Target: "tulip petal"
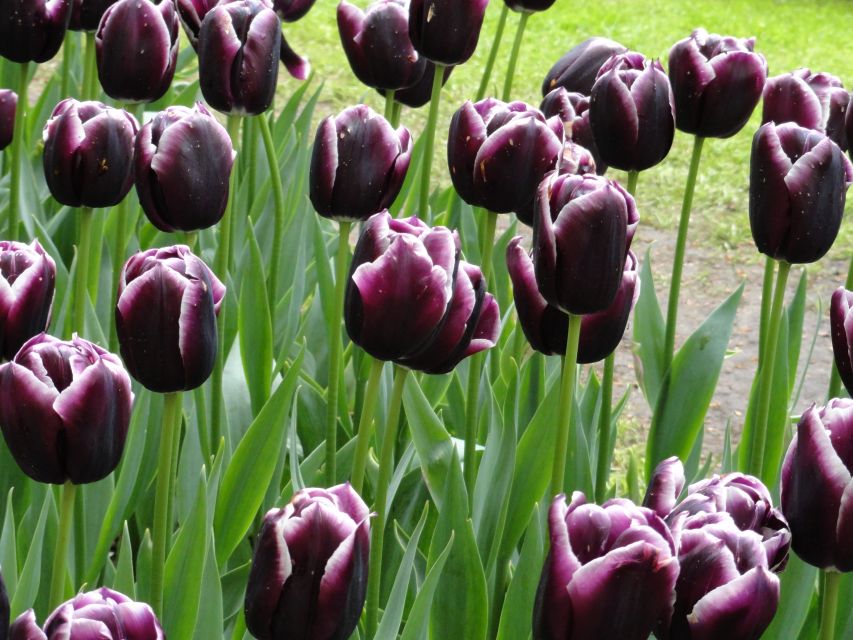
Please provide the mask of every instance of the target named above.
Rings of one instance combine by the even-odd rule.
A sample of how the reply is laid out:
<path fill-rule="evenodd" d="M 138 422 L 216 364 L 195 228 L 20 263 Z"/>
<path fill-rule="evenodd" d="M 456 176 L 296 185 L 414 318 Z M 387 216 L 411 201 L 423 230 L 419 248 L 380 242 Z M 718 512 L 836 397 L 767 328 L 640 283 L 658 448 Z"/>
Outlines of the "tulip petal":
<path fill-rule="evenodd" d="M 840 503 L 836 535 L 836 551 L 835 566 L 838 571 L 845 572 L 853 571 L 853 526 L 853 480 L 847 484 L 842 497 Z"/>
<path fill-rule="evenodd" d="M 547 355 L 552 354 L 544 334 L 543 317 L 549 305 L 539 292 L 535 277 L 533 261 L 528 254 L 521 246 L 522 236 L 517 236 L 508 244 L 506 258 L 508 272 L 512 281 L 513 298 L 521 327 L 532 348 Z M 561 352 L 565 353 L 565 344 L 568 327 L 568 319 L 566 315 L 565 333 L 562 337 L 563 345 Z"/>
<path fill-rule="evenodd" d="M 150 606 L 144 603 L 136 602 L 123 602 L 116 605 L 117 614 L 126 633 L 129 638 L 138 638 L 154 640 L 162 640 L 163 632 Z"/>
<path fill-rule="evenodd" d="M 256 542 L 251 568 L 248 580 L 245 601 L 245 616 L 248 630 L 258 638 L 270 638 L 270 622 L 274 617 L 280 598 L 283 585 L 291 575 L 293 570 L 290 554 L 284 536 L 284 530 L 287 519 L 284 509 L 273 509 L 266 514 L 263 526 Z"/>
<path fill-rule="evenodd" d="M 664 518 L 673 510 L 682 491 L 685 483 L 684 467 L 679 458 L 674 456 L 661 461 L 655 469 L 643 501 L 643 506 L 652 509 L 659 517 Z"/>
<path fill-rule="evenodd" d="M 320 123 L 315 138 L 310 168 L 310 197 L 315 210 L 322 215 L 331 216 L 335 210 L 333 204 L 334 191 L 339 159 L 337 140 L 337 134 L 334 117 L 329 116 Z"/>
<path fill-rule="evenodd" d="M 308 58 L 299 55 L 289 44 L 282 33 L 279 53 L 279 57 L 290 75 L 297 80 L 306 80 L 309 76 L 311 72 L 311 66 Z"/>
<path fill-rule="evenodd" d="M 77 165 L 75 173 L 75 181 L 82 187 L 81 200 L 87 206 L 94 208 L 114 206 L 126 196 L 132 184 L 133 174 L 133 154 L 127 152 L 132 149 L 136 131 L 129 120 L 117 110 L 109 109 L 86 121 L 83 126 L 85 135 L 77 150 Z"/>
<path fill-rule="evenodd" d="M 644 170 L 658 164 L 668 155 L 674 139 L 675 126 L 672 90 L 667 76 L 662 72 L 659 62 L 650 62 L 631 87 L 631 95 L 636 107 L 638 120 L 637 155 L 634 170 Z"/>
<path fill-rule="evenodd" d="M 196 256 L 187 256 L 187 275 L 191 280 L 184 290 L 180 313 L 178 342 L 185 373 L 184 389 L 188 390 L 196 388 L 205 382 L 213 371 L 217 350 L 217 326 L 212 291 L 213 286 L 208 275 L 208 268 Z"/>
<path fill-rule="evenodd" d="M 576 571 L 581 568 L 581 564 L 573 553 L 566 523 L 567 508 L 565 495 L 560 495 L 555 497 L 549 510 L 548 520 L 549 524 L 550 550 L 544 565 L 537 591 L 534 608 L 534 624 L 533 635 L 535 640 L 554 638 L 564 638 L 569 636 L 573 615 L 572 606 L 567 587 Z"/>
<path fill-rule="evenodd" d="M 268 109 L 274 97 L 278 74 L 278 61 L 282 53 L 282 40 L 280 20 L 271 9 L 262 9 L 250 22 L 241 53 L 239 65 L 239 83 L 232 82 L 232 87 L 237 86 L 243 108 L 249 113 L 262 113 Z M 287 65 L 293 61 L 289 54 L 286 58 Z M 298 70 L 298 64 L 293 68 Z"/>
<path fill-rule="evenodd" d="M 240 70 L 239 64 L 242 44 L 235 28 L 231 13 L 218 5 L 207 14 L 202 23 L 199 38 L 198 54 L 199 58 L 199 81 L 206 102 L 216 109 L 225 112 L 229 112 L 237 96 L 238 87 L 232 84 L 234 79 L 239 77 Z"/>
<path fill-rule="evenodd" d="M 480 196 L 474 185 L 475 162 L 478 150 L 482 147 L 488 136 L 486 124 L 482 115 L 478 111 L 470 100 L 465 102 L 452 118 L 450 128 L 447 145 L 448 165 L 453 184 L 458 194 L 464 201 L 473 206 L 480 206 Z"/>
<path fill-rule="evenodd" d="M 749 203 L 750 225 L 754 241 L 759 251 L 774 258 L 780 256 L 786 241 L 791 215 L 791 205 L 785 177 L 791 169 L 792 163 L 783 149 L 776 128 L 770 123 L 761 127 L 753 139 L 750 166 L 750 198 Z"/>
<path fill-rule="evenodd" d="M 625 267 L 622 280 L 614 300 L 608 308 L 597 313 L 586 314 L 582 317 L 577 362 L 583 364 L 601 361 L 614 352 L 623 338 L 630 314 L 639 296 L 640 283 L 637 271 L 636 257 L 631 253 Z"/>
<path fill-rule="evenodd" d="M 801 126 L 812 129 L 820 129 L 822 120 L 822 110 L 820 100 L 815 92 L 802 77 L 791 74 L 769 78 L 763 91 L 763 104 L 762 123 L 773 122 L 780 124 L 786 122 L 795 122 Z"/>
<path fill-rule="evenodd" d="M 615 69 L 608 72 L 597 80 L 590 96 L 589 118 L 598 151 L 604 161 L 608 164 L 623 170 L 645 169 L 649 167 L 637 167 L 636 154 L 641 151 L 638 144 L 640 132 L 640 123 L 633 93 L 619 76 L 619 71 Z"/>
<path fill-rule="evenodd" d="M 17 618 L 11 625 L 9 629 L 9 640 L 49 640 L 44 633 L 39 627 L 37 623 L 34 611 L 32 609 L 28 609 Z"/>

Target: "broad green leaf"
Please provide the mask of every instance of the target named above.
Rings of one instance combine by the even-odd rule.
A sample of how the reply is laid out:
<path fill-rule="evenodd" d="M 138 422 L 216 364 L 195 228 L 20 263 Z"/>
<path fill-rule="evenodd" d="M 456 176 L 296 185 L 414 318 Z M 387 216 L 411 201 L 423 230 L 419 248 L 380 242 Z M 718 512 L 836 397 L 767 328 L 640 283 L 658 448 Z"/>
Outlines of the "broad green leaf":
<path fill-rule="evenodd" d="M 29 544 L 29 550 L 21 572 L 17 587 L 11 599 L 10 606 L 11 615 L 13 619 L 32 606 L 39 592 L 42 575 L 49 576 L 49 571 L 42 571 L 43 546 L 47 516 L 54 507 L 52 491 L 47 490 L 38 521 Z"/>
<path fill-rule="evenodd" d="M 123 531 L 118 556 L 118 562 L 116 568 L 116 574 L 113 583 L 115 589 L 133 599 L 136 599 L 136 591 L 133 564 L 133 551 L 127 522 L 125 521 L 123 527 Z"/>
<path fill-rule="evenodd" d="M 515 640 L 527 638 L 531 632 L 531 622 L 535 597 L 545 557 L 545 540 L 538 504 L 531 516 L 519 557 L 512 579 L 501 606 L 501 615 L 496 640 Z M 492 607 L 497 607 L 499 603 L 492 603 Z"/>
<path fill-rule="evenodd" d="M 136 572 L 137 584 L 137 596 L 140 601 L 147 602 L 151 600 L 152 565 L 153 561 L 153 544 L 149 530 L 145 529 L 144 533 L 137 552 Z"/>
<path fill-rule="evenodd" d="M 216 560 L 214 540 L 210 537 L 205 561 L 201 587 L 200 612 L 193 636 L 194 640 L 208 640 L 213 638 L 222 637 L 222 632 L 224 625 L 222 587 Z"/>
<path fill-rule="evenodd" d="M 638 301 L 634 310 L 633 325 L 633 334 L 639 365 L 637 372 L 638 380 L 650 406 L 655 407 L 664 377 L 664 350 L 666 326 L 656 294 L 651 264 L 650 249 L 646 251 L 641 270 L 640 280 L 642 284 Z"/>
<path fill-rule="evenodd" d="M 16 544 L 16 537 L 13 498 L 14 487 L 9 491 L 7 500 L 2 532 L 0 535 L 0 567 L 8 592 L 13 593 L 16 591 L 18 578 L 18 568 Z"/>
<path fill-rule="evenodd" d="M 807 269 L 803 268 L 794 296 L 785 311 L 788 328 L 788 337 L 787 341 L 788 351 L 788 397 L 791 397 L 796 379 L 801 350 L 807 287 Z"/>
<path fill-rule="evenodd" d="M 428 621 L 432 608 L 433 600 L 447 561 L 454 546 L 455 538 L 455 533 L 451 533 L 449 540 L 444 548 L 431 565 L 425 579 L 417 593 L 400 640 L 420 640 L 426 637 Z"/>
<path fill-rule="evenodd" d="M 273 344 L 272 327 L 263 260 L 250 218 L 248 226 L 249 257 L 244 269 L 240 287 L 238 313 L 238 326 L 240 351 L 250 395 L 253 415 L 257 416 L 270 394 L 273 359 Z"/>
<path fill-rule="evenodd" d="M 818 574 L 818 570 L 802 561 L 795 554 L 791 553 L 785 571 L 780 574 L 781 585 L 780 590 L 780 600 L 776 615 L 770 626 L 762 637 L 765 640 L 785 640 L 802 637 L 800 631 L 805 623 L 816 587 Z"/>

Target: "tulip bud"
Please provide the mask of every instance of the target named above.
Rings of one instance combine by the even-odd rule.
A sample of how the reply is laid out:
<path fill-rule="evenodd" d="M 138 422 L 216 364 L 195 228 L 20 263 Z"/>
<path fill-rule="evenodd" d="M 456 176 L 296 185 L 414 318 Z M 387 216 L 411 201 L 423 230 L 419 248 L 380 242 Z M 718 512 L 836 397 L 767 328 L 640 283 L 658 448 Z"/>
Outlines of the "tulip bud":
<path fill-rule="evenodd" d="M 536 198 L 533 237 L 533 260 L 539 291 L 548 302 L 568 313 L 583 315 L 604 311 L 613 304 L 623 279 L 627 254 L 639 218 L 634 199 L 617 183 L 595 175 L 573 176 L 552 172 L 541 182 Z"/>
<path fill-rule="evenodd" d="M 0 89 L 0 152 L 10 145 L 14 136 L 14 127 L 17 108 L 18 97 L 16 93 L 7 89 Z"/>
<path fill-rule="evenodd" d="M 198 51 L 198 40 L 202 22 L 209 11 L 219 4 L 219 0 L 175 0 L 175 5 L 178 16 L 185 33 L 190 43 L 194 50 Z"/>
<path fill-rule="evenodd" d="M 767 65 L 764 56 L 753 52 L 755 39 L 740 39 L 708 33 L 703 29 L 697 29 L 688 37 L 675 44 L 669 53 L 669 74 L 675 101 L 676 127 L 684 132 L 704 137 L 728 138 L 736 134 L 745 125 L 761 97 L 767 75 Z"/>
<path fill-rule="evenodd" d="M 556 0 L 505 0 L 506 5 L 515 12 L 535 12 L 544 11 L 551 7 Z"/>
<path fill-rule="evenodd" d="M 40 334 L 27 341 L 12 361 L 0 366 L 0 426 L 10 451 L 23 472 L 38 482 L 83 484 L 101 480 L 114 470 L 121 458 L 131 413 L 132 397 L 130 380 L 118 357 L 85 340 L 75 336 L 71 341 L 63 341 L 45 334 Z"/>
<path fill-rule="evenodd" d="M 657 624 L 668 625 L 672 610 L 672 592 L 680 569 L 674 541 L 664 522 L 649 509 L 641 508 L 624 499 L 611 500 L 600 506 L 586 503 L 585 495 L 577 491 L 567 506 L 565 495 L 556 496 L 549 510 L 550 550 L 543 568 L 534 606 L 533 640 L 556 640 L 598 638 L 618 638 L 626 640 L 645 640 Z"/>
<path fill-rule="evenodd" d="M 448 65 L 457 65 L 466 62 L 473 54 L 476 48 L 486 9 L 489 0 L 410 0 L 409 13 L 409 36 L 415 48 L 421 55 L 437 64 Z"/>
<path fill-rule="evenodd" d="M 390 206 L 399 193 L 409 166 L 412 150 L 412 141 L 408 130 L 404 127 L 394 130 L 384 118 L 365 105 L 358 105 L 346 109 L 335 117 L 330 116 L 323 120 L 317 130 L 310 168 L 310 198 L 315 209 L 322 216 L 339 220 L 364 220 Z"/>
<path fill-rule="evenodd" d="M 173 1 L 161 0 L 157 5 L 151 0 L 120 0 L 106 9 L 95 36 L 98 76 L 105 93 L 113 99 L 132 103 L 153 102 L 165 95 L 173 79 L 177 63 L 179 24 Z"/>
<path fill-rule="evenodd" d="M 349 638 L 356 627 L 366 596 L 369 549 L 369 509 L 348 483 L 327 489 L 312 488 L 299 491 L 284 509 L 271 509 L 266 515 L 256 543 L 245 598 L 245 617 L 248 631 L 260 640 L 283 638 Z"/>
<path fill-rule="evenodd" d="M 640 54 L 631 52 L 615 56 L 602 66 L 590 97 L 589 119 L 598 152 L 606 163 L 624 171 L 640 171 L 653 167 L 667 157 L 673 141 L 675 128 L 673 98 L 669 80 L 658 61 L 648 61 Z"/>
<path fill-rule="evenodd" d="M 425 70 L 423 76 L 412 86 L 402 89 L 396 91 L 394 96 L 396 101 L 410 108 L 417 109 L 425 105 L 430 102 L 436 69 L 435 64 L 427 59 Z M 453 66 L 446 66 L 443 72 L 442 87 L 447 82 L 454 68 Z"/>
<path fill-rule="evenodd" d="M 76 31 L 93 31 L 97 30 L 101 19 L 109 6 L 116 3 L 118 0 L 72 0 L 71 17 L 70 16 L 69 30 Z"/>
<path fill-rule="evenodd" d="M 681 460 L 674 456 L 664 460 L 658 464 L 649 483 L 645 497 L 643 501 L 643 506 L 652 509 L 656 514 L 665 519 L 673 509 L 683 489 L 685 482 L 684 468 Z"/>
<path fill-rule="evenodd" d="M 194 231 L 214 226 L 224 216 L 229 194 L 229 179 L 236 154 L 227 131 L 201 103 L 196 103 L 194 110 L 179 106 L 170 107 L 158 114 L 140 130 L 135 142 L 135 181 L 140 203 L 152 225 L 163 231 Z"/>
<path fill-rule="evenodd" d="M 479 268 L 460 260 L 456 236 L 444 227 L 431 228 L 416 217 L 397 221 L 385 210 L 369 219 L 355 249 L 345 297 L 345 322 L 350 339 L 374 357 L 431 373 L 444 373 L 453 369 L 461 359 L 494 346 L 499 335 L 499 314 L 496 301 L 486 290 L 486 283 Z"/>
<path fill-rule="evenodd" d="M 0 55 L 16 63 L 35 62 L 41 63 L 52 59 L 59 50 L 64 39 L 71 12 L 71 0 L 4 0 L 0 6 Z"/>
<path fill-rule="evenodd" d="M 74 207 L 108 207 L 118 204 L 128 193 L 133 181 L 133 147 L 138 128 L 137 119 L 123 110 L 111 108 L 99 102 L 79 102 L 71 98 L 59 102 L 43 130 L 44 146 L 43 165 L 46 182 L 54 198 L 62 204 Z"/>
<path fill-rule="evenodd" d="M 216 317 L 225 294 L 225 288 L 204 262 L 193 254 L 187 246 L 178 245 L 159 249 L 152 249 L 135 254 L 125 264 L 120 275 L 115 320 L 121 354 L 132 376 L 149 390 L 164 393 L 191 390 L 203 384 L 212 372 L 217 350 L 217 336 Z"/>
<path fill-rule="evenodd" d="M 563 87 L 570 93 L 574 92 L 589 96 L 602 65 L 615 55 L 625 53 L 627 48 L 615 41 L 600 37 L 592 37 L 575 46 L 560 58 L 552 67 L 546 76 L 542 86 L 542 95 L 546 96 L 557 87 Z"/>
<path fill-rule="evenodd" d="M 608 168 L 597 148 L 591 127 L 589 110 L 590 98 L 579 93 L 570 93 L 561 86 L 549 93 L 543 100 L 540 107 L 546 118 L 559 116 L 564 125 L 567 137 L 589 151 L 595 163 L 595 172 L 599 175 L 603 175 Z"/>
<path fill-rule="evenodd" d="M 382 91 L 396 90 L 412 86 L 424 76 L 427 60 L 417 54 L 408 36 L 408 13 L 404 0 L 379 0 L 368 7 L 366 13 L 346 0 L 342 0 L 337 9 L 337 21 L 343 47 L 353 72 L 362 83 Z"/>
<path fill-rule="evenodd" d="M 801 127 L 791 122 L 778 125 L 771 122 L 760 127 L 753 140 L 751 157 L 749 213 L 753 239 L 759 251 L 773 258 L 785 260 L 791 263 L 808 263 L 817 261 L 829 250 L 838 233 L 844 209 L 847 189 L 853 178 L 853 166 L 835 143 L 819 132 Z"/>
<path fill-rule="evenodd" d="M 846 572 L 853 571 L 853 502 L 850 498 L 853 493 L 853 401 L 846 399 L 833 399 L 824 407 L 812 407 L 803 414 L 783 462 L 781 480 L 781 498 L 782 510 L 790 523 L 793 549 L 802 560 L 818 568 Z"/>
<path fill-rule="evenodd" d="M 546 173 L 557 166 L 563 146 L 564 131 L 562 123 L 556 116 L 547 121 L 539 110 L 523 102 L 506 103 L 490 98 L 474 104 L 468 101 L 455 113 L 451 121 L 447 147 L 450 172 L 454 186 L 462 199 L 473 206 L 484 207 L 494 212 L 505 213 L 517 210 L 532 201 L 537 187 Z"/>

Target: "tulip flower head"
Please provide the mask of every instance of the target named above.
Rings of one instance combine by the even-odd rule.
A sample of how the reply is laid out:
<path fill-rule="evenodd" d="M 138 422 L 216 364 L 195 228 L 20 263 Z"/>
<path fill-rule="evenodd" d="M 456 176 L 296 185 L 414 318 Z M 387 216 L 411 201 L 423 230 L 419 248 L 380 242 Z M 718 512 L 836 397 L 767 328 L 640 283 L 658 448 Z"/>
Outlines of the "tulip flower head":
<path fill-rule="evenodd" d="M 130 379 L 118 357 L 81 338 L 63 341 L 45 334 L 39 334 L 25 343 L 12 361 L 0 366 L 0 426 L 11 453 L 23 472 L 38 482 L 84 484 L 101 480 L 114 470 L 120 461 L 130 420 L 132 397 Z"/>
<path fill-rule="evenodd" d="M 578 144 L 589 151 L 595 163 L 595 172 L 599 175 L 603 175 L 608 167 L 597 148 L 590 123 L 590 98 L 580 93 L 571 93 L 562 87 L 558 87 L 545 96 L 540 106 L 541 111 L 546 118 L 559 116 L 564 125 L 567 138 Z"/>
<path fill-rule="evenodd" d="M 457 65 L 466 62 L 473 54 L 476 48 L 486 9 L 489 0 L 410 0 L 409 9 L 409 37 L 416 50 L 427 59 L 442 65 Z"/>
<path fill-rule="evenodd" d="M 69 30 L 76 31 L 85 31 L 89 32 L 97 30 L 101 19 L 108 8 L 119 0 L 72 0 L 72 6 L 69 26 Z"/>
<path fill-rule="evenodd" d="M 236 153 L 226 130 L 200 102 L 192 109 L 179 106 L 170 107 L 158 114 L 140 130 L 135 143 L 135 182 L 141 205 L 151 223 L 160 230 L 169 232 L 177 230 L 192 231 L 208 228 L 216 224 L 224 216 L 229 194 L 229 181 Z"/>
<path fill-rule="evenodd" d="M 8 89 L 0 89 L 0 152 L 10 145 L 13 139 L 15 118 L 17 107 L 18 97 L 16 93 Z"/>
<path fill-rule="evenodd" d="M 627 48 L 615 41 L 600 37 L 592 37 L 575 46 L 560 58 L 552 67 L 546 76 L 542 86 L 542 95 L 546 96 L 556 88 L 561 87 L 571 93 L 578 93 L 589 96 L 601 68 L 612 56 L 627 52 Z"/>
<path fill-rule="evenodd" d="M 34 62 L 41 63 L 52 59 L 59 50 L 64 39 L 70 16 L 72 0 L 4 0 L 0 8 L 0 56 L 17 63 Z"/>
<path fill-rule="evenodd" d="M 348 483 L 327 489 L 305 489 L 296 493 L 286 508 L 270 510 L 264 518 L 262 529 L 257 539 L 245 597 L 245 617 L 248 631 L 259 640 L 271 640 L 288 637 L 301 638 L 348 638 L 356 627 L 366 596 L 369 550 L 369 509 Z"/>

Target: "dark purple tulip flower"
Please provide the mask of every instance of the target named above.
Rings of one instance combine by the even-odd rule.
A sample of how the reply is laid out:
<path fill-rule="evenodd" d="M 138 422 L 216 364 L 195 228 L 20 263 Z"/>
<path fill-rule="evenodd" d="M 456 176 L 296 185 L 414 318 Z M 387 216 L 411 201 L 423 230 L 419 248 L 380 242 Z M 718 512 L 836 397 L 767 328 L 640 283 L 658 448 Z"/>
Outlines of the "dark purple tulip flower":
<path fill-rule="evenodd" d="M 18 96 L 15 92 L 8 89 L 0 89 L 0 152 L 10 145 L 13 139 L 14 131 L 15 116 L 17 109 Z"/>
<path fill-rule="evenodd" d="M 853 389 L 853 314 L 850 310 L 853 306 L 853 292 L 847 290 L 843 287 L 839 287 L 832 295 L 830 307 L 830 316 L 831 336 L 836 367 L 843 383 L 849 394 Z"/>
<path fill-rule="evenodd" d="M 10 640 L 164 640 L 165 635 L 151 607 L 147 604 L 133 601 L 119 592 L 103 587 L 97 590 L 81 594 L 59 606 L 47 619 L 42 630 L 38 626 L 32 608 L 20 616 L 13 623 L 10 634 Z"/>
<path fill-rule="evenodd" d="M 103 480 L 120 462 L 129 423 L 132 403 L 131 381 L 118 357 L 85 340 L 75 336 L 71 341 L 63 341 L 45 334 L 40 334 L 27 341 L 12 361 L 0 366 L 0 426 L 10 451 L 23 472 L 38 482 L 62 484 L 68 480 L 77 485 Z"/>
<path fill-rule="evenodd" d="M 568 315 L 546 301 L 538 290 L 531 257 L 520 245 L 521 237 L 516 237 L 509 244 L 507 250 L 507 265 L 513 288 L 513 295 L 521 327 L 533 349 L 547 355 L 565 355 L 568 332 Z M 640 283 L 637 271 L 637 260 L 633 253 L 629 251 L 621 284 L 613 303 L 603 311 L 582 316 L 577 361 L 580 365 L 601 361 L 615 350 L 623 337 L 629 316 L 639 296 Z"/>
<path fill-rule="evenodd" d="M 436 69 L 436 65 L 428 59 L 423 76 L 414 85 L 395 91 L 395 100 L 400 103 L 410 108 L 417 109 L 429 103 L 431 99 L 431 95 Z M 455 67 L 449 66 L 444 67 L 442 86 L 446 83 Z"/>
<path fill-rule="evenodd" d="M 507 6 L 514 11 L 527 13 L 544 11 L 551 7 L 555 2 L 557 0 L 504 0 Z"/>
<path fill-rule="evenodd" d="M 315 4 L 316 0 L 273 0 L 274 9 L 283 22 L 294 22 L 299 20 L 307 14 Z"/>
<path fill-rule="evenodd" d="M 393 219 L 386 210 L 369 219 L 355 249 L 345 297 L 345 322 L 350 339 L 374 357 L 430 373 L 444 373 L 451 370 L 464 358 L 494 346 L 499 335 L 499 314 L 496 301 L 486 290 L 486 283 L 479 268 L 460 260 L 457 237 L 445 227 L 431 228 L 416 217 L 403 220 Z"/>
<path fill-rule="evenodd" d="M 309 194 L 315 209 L 322 216 L 339 220 L 364 220 L 390 206 L 399 193 L 409 166 L 413 146 L 409 131 L 404 127 L 395 130 L 384 118 L 365 105 L 359 105 L 345 109 L 337 117 L 329 116 L 320 123 L 315 139 L 310 167 Z"/>
<path fill-rule="evenodd" d="M 669 74 L 675 101 L 676 127 L 684 132 L 704 137 L 729 138 L 743 128 L 761 97 L 767 75 L 767 65 L 764 56 L 754 52 L 754 38 L 745 39 L 709 34 L 703 29 L 697 29 L 688 37 L 672 46 L 669 56 Z"/>
<path fill-rule="evenodd" d="M 789 73 L 769 78 L 766 83 L 763 93 L 763 104 L 762 123 L 773 122 L 780 124 L 786 122 L 794 122 L 803 127 L 823 132 L 844 150 L 847 150 L 844 128 L 845 115 L 850 96 L 836 76 L 826 73 L 812 73 L 808 68 L 802 68 Z"/>
<path fill-rule="evenodd" d="M 634 198 L 617 183 L 595 175 L 560 175 L 553 171 L 541 182 L 536 198 L 533 232 L 533 260 L 539 291 L 548 302 L 568 313 L 582 315 L 602 312 L 613 304 L 623 280 L 626 258 L 639 218 Z"/>
<path fill-rule="evenodd" d="M 10 361 L 25 342 L 34 336 L 46 330 L 49 323 L 54 296 L 56 268 L 54 260 L 45 252 L 36 239 L 30 245 L 12 241 L 0 241 L 0 343 L 3 357 Z"/>
<path fill-rule="evenodd" d="M 489 0 L 410 0 L 409 11 L 409 36 L 415 48 L 421 55 L 437 64 L 448 65 L 458 65 L 467 61 L 473 54 L 476 48 L 486 9 Z"/>
<path fill-rule="evenodd" d="M 43 163 L 45 179 L 53 197 L 62 204 L 74 207 L 108 207 L 118 204 L 127 194 L 133 182 L 133 154 L 134 140 L 139 128 L 136 119 L 126 111 L 109 107 L 99 102 L 78 102 L 71 97 L 57 104 L 43 131 L 44 144 Z"/>
<path fill-rule="evenodd" d="M 553 500 L 549 513 L 550 550 L 542 572 L 534 606 L 533 640 L 590 640 L 604 638 L 618 638 L 622 640 L 645 640 L 657 624 L 668 625 L 672 613 L 673 591 L 679 571 L 679 563 L 673 538 L 665 524 L 655 513 L 623 499 L 610 500 L 601 506 L 587 503 L 583 493 L 575 492 L 569 505 L 562 493 Z"/>
<path fill-rule="evenodd" d="M 537 109 L 523 102 L 507 103 L 491 98 L 475 103 L 467 100 L 454 115 L 451 122 L 447 146 L 449 168 L 453 184 L 461 198 L 473 206 L 479 206 L 501 214 L 516 211 L 532 201 L 537 187 L 546 173 L 557 167 L 563 147 L 564 131 L 562 122 L 556 116 L 548 119 Z"/>
<path fill-rule="evenodd" d="M 4 0 L 0 6 L 0 56 L 19 63 L 32 62 L 46 62 L 55 56 L 62 44 L 71 14 L 71 0 Z"/>
<path fill-rule="evenodd" d="M 271 509 L 264 518 L 262 529 L 257 539 L 245 599 L 245 617 L 248 631 L 259 640 L 286 638 L 322 639 L 349 638 L 356 626 L 366 598 L 369 550 L 369 509 L 360 496 L 347 483 L 327 489 L 312 488 L 299 491 L 284 509 Z"/>
<path fill-rule="evenodd" d="M 563 87 L 569 92 L 579 93 L 587 96 L 590 94 L 601 67 L 613 56 L 626 52 L 627 48 L 615 41 L 600 37 L 592 37 L 575 46 L 560 58 L 552 67 L 546 76 L 542 86 L 542 95 L 546 96 L 557 87 Z"/>
<path fill-rule="evenodd" d="M 804 413 L 783 462 L 781 481 L 781 508 L 791 525 L 793 549 L 802 560 L 818 568 L 843 572 L 853 571 L 853 460 L 853 402 L 849 399 L 833 399 L 824 407 L 812 407 Z"/>
<path fill-rule="evenodd" d="M 3 579 L 2 573 L 0 573 L 0 640 L 7 640 L 10 620 L 10 604 L 4 580 Z"/>
<path fill-rule="evenodd" d="M 837 145 L 821 133 L 790 122 L 778 125 L 770 121 L 758 130 L 753 140 L 751 158 L 749 211 L 752 234 L 758 250 L 768 256 L 794 263 L 808 263 L 817 261 L 830 249 L 838 233 L 844 209 L 847 189 L 853 178 L 853 166 Z"/>
<path fill-rule="evenodd" d="M 558 115 L 564 124 L 567 137 L 589 151 L 594 159 L 597 175 L 604 175 L 608 167 L 597 148 L 590 124 L 590 98 L 580 93 L 571 93 L 562 87 L 558 87 L 545 96 L 541 104 L 540 108 L 547 119 Z"/>
<path fill-rule="evenodd" d="M 179 20 L 172 0 L 161 0 L 157 5 L 151 0 L 119 0 L 105 11 L 95 36 L 98 76 L 105 93 L 113 99 L 133 103 L 144 103 L 156 101 L 166 93 L 173 79 L 177 63 L 179 32 Z"/>
<path fill-rule="evenodd" d="M 68 29 L 74 31 L 93 31 L 97 30 L 101 19 L 109 6 L 116 3 L 118 0 L 72 0 L 72 6 L 70 22 Z"/>
<path fill-rule="evenodd" d="M 198 51 L 198 39 L 202 21 L 209 11 L 219 4 L 221 0 L 175 0 L 175 5 L 180 22 L 194 50 Z"/>
<path fill-rule="evenodd" d="M 380 91 L 397 90 L 412 86 L 424 77 L 427 61 L 416 52 L 408 36 L 408 13 L 405 0 L 378 0 L 369 6 L 365 12 L 349 2 L 342 0 L 337 8 L 337 21 L 343 47 L 353 72 L 361 82 Z"/>
<path fill-rule="evenodd" d="M 201 103 L 196 103 L 194 109 L 178 106 L 170 107 L 158 114 L 140 130 L 135 143 L 135 181 L 140 203 L 146 215 L 153 225 L 163 231 L 194 231 L 211 227 L 222 218 L 228 201 L 230 176 L 236 154 L 227 131 Z"/>
<path fill-rule="evenodd" d="M 666 157 L 672 145 L 675 129 L 675 118 L 672 92 L 669 80 L 659 62 L 646 60 L 641 54 L 631 52 L 615 56 L 602 66 L 590 96 L 589 119 L 598 152 L 606 164 L 625 171 L 641 171 L 653 167 Z"/>
<path fill-rule="evenodd" d="M 164 393 L 191 390 L 203 384 L 212 372 L 217 350 L 217 333 L 216 320 L 225 292 L 225 287 L 201 259 L 195 256 L 186 245 L 179 245 L 160 249 L 151 249 L 132 255 L 121 270 L 115 319 L 121 354 L 132 376 L 149 390 Z"/>

